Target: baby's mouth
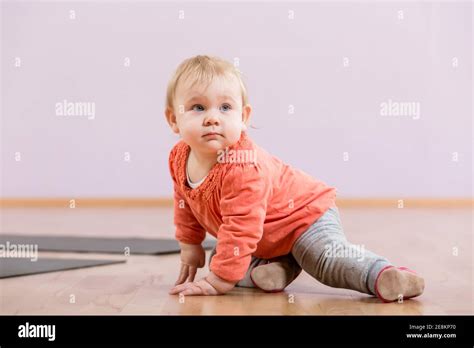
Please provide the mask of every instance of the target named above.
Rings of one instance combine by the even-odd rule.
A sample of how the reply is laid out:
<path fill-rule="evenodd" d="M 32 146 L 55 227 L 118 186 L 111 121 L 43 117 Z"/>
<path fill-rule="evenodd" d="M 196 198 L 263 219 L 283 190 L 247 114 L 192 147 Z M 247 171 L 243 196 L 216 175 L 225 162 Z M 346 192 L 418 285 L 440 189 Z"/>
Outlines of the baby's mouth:
<path fill-rule="evenodd" d="M 222 135 L 216 132 L 211 132 L 204 134 L 203 137 L 208 138 L 216 138 L 222 136 Z"/>

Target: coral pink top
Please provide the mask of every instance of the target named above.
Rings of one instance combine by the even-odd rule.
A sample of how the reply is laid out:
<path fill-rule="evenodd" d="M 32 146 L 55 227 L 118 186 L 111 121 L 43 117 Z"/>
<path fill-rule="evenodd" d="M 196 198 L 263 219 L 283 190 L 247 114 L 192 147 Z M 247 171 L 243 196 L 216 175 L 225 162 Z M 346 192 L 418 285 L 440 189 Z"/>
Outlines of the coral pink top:
<path fill-rule="evenodd" d="M 224 280 L 236 282 L 242 279 L 245 275 L 253 255 L 259 258 L 268 259 L 290 253 L 294 242 L 312 224 L 331 207 L 335 206 L 336 189 L 328 186 L 300 170 L 291 167 L 258 146 L 243 132 L 239 141 L 228 149 L 228 156 L 214 165 L 201 185 L 194 189 L 188 186 L 186 174 L 186 162 L 191 148 L 181 140 L 170 151 L 169 166 L 174 185 L 174 222 L 176 226 L 176 239 L 182 243 L 199 244 L 205 239 L 206 231 L 217 238 L 216 253 L 212 259 L 210 266 L 211 271 Z M 241 163 L 245 158 L 242 150 L 246 150 L 247 163 Z M 233 157 L 231 149 L 238 155 Z M 247 160 L 254 158 L 253 162 Z"/>

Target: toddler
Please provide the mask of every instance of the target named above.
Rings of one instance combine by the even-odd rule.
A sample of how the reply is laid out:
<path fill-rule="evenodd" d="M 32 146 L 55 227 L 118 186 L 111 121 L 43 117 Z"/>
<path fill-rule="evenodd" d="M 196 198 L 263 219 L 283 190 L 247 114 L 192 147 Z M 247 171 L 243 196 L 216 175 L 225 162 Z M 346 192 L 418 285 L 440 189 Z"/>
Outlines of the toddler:
<path fill-rule="evenodd" d="M 169 294 L 198 295 L 218 295 L 226 293 L 236 286 L 255 287 L 268 292 L 282 291 L 303 270 L 322 283 L 332 287 L 351 289 L 376 296 L 386 302 L 418 296 L 424 291 L 424 280 L 412 270 L 392 265 L 387 259 L 349 243 L 345 237 L 336 203 L 336 189 L 283 162 L 255 144 L 246 132 L 252 111 L 240 72 L 230 63 L 219 58 L 200 55 L 188 59 L 180 64 L 168 85 L 165 116 L 173 132 L 180 135 L 181 139 L 172 149 L 169 158 L 169 167 L 174 186 L 174 222 L 181 251 L 181 267 L 179 277 Z M 209 274 L 202 279 L 195 281 L 197 269 L 205 266 L 205 252 L 201 245 L 206 235 L 206 231 L 218 239 L 209 261 Z"/>

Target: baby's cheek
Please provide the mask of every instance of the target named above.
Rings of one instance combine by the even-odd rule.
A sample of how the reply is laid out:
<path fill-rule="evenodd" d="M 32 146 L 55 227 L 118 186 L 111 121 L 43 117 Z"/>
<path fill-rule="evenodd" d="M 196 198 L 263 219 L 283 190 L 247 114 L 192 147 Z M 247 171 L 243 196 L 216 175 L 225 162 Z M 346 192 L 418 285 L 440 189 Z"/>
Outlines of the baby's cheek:
<path fill-rule="evenodd" d="M 242 128 L 241 128 L 240 124 L 233 124 L 232 127 L 228 127 L 227 130 L 226 135 L 226 139 L 230 144 L 231 145 L 235 144 L 240 138 Z"/>
<path fill-rule="evenodd" d="M 198 126 L 188 123 L 186 125 L 181 128 L 181 135 L 184 141 L 188 143 L 190 142 L 192 143 L 198 141 L 198 140 L 201 136 Z"/>

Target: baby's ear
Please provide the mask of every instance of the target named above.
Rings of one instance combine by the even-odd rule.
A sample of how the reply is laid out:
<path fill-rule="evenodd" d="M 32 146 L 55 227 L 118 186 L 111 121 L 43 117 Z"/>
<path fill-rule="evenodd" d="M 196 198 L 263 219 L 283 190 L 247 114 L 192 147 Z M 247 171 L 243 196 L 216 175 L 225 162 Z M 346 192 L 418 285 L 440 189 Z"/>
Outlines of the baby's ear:
<path fill-rule="evenodd" d="M 165 116 L 167 121 L 174 133 L 180 134 L 179 133 L 179 129 L 177 124 L 176 117 L 172 108 L 167 107 L 165 111 Z"/>
<path fill-rule="evenodd" d="M 251 117 L 252 109 L 251 105 L 249 104 L 247 104 L 243 107 L 242 112 L 242 122 L 246 125 L 248 125 Z"/>

